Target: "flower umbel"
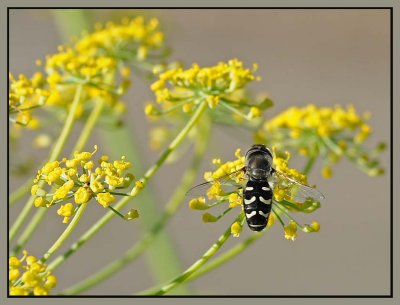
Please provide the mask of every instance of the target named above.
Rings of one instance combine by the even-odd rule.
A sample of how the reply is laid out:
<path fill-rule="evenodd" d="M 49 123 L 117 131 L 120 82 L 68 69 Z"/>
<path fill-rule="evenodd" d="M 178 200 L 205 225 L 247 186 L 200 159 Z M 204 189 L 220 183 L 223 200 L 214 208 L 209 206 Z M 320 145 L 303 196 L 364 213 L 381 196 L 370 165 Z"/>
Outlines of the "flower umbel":
<path fill-rule="evenodd" d="M 36 207 L 49 207 L 67 201 L 74 200 L 75 205 L 70 202 L 61 206 L 56 213 L 65 218 L 62 222 L 67 223 L 70 217 L 74 215 L 78 207 L 77 206 L 88 202 L 93 198 L 104 207 L 109 207 L 111 203 L 115 201 L 115 196 L 127 196 L 129 195 L 117 191 L 127 188 L 134 180 L 134 175 L 125 172 L 132 165 L 123 157 L 119 160 L 108 162 L 108 156 L 102 156 L 96 163 L 91 159 L 98 149 L 96 145 L 94 152 L 75 152 L 73 158 L 59 161 L 50 162 L 46 164 L 39 170 L 33 186 L 31 190 L 32 194 L 37 196 L 34 202 Z M 39 188 L 38 184 L 39 180 L 44 180 L 48 185 L 52 187 L 52 191 L 47 191 Z"/>
<path fill-rule="evenodd" d="M 308 157 L 316 157 L 319 155 L 323 160 L 324 164 L 321 175 L 325 178 L 330 178 L 332 175 L 332 166 L 336 163 L 344 156 L 354 163 L 362 170 L 371 176 L 379 175 L 384 173 L 383 169 L 376 158 L 385 149 L 386 145 L 382 143 L 378 144 L 374 149 L 370 149 L 363 146 L 364 141 L 371 135 L 372 129 L 367 122 L 371 114 L 359 115 L 354 107 L 350 105 L 345 108 L 341 106 L 329 107 L 318 107 L 314 105 L 309 105 L 302 108 L 293 106 L 265 123 L 263 128 L 258 131 L 255 136 L 257 141 L 265 142 L 272 146 L 276 146 L 282 150 L 288 150 L 293 153 L 297 152 Z"/>
<path fill-rule="evenodd" d="M 280 175 L 275 177 L 268 182 L 274 186 L 273 190 L 272 209 L 269 217 L 267 226 L 271 227 L 277 218 L 284 229 L 286 239 L 294 240 L 297 236 L 297 227 L 306 233 L 319 231 L 319 225 L 316 221 L 309 225 L 306 224 L 302 225 L 295 221 L 292 215 L 292 212 L 311 213 L 320 207 L 320 202 L 314 198 L 306 198 L 301 201 L 296 185 L 307 185 L 307 177 L 295 169 L 289 167 L 288 162 L 290 155 L 287 151 L 285 154 L 279 153 L 274 148 L 273 152 L 274 156 L 273 163 L 276 171 L 279 171 Z M 203 222 L 216 222 L 231 210 L 237 206 L 241 206 L 242 213 L 243 189 L 247 178 L 245 173 L 244 166 L 245 159 L 238 148 L 235 154 L 237 159 L 223 163 L 221 159 L 213 159 L 213 164 L 217 166 L 216 170 L 204 173 L 204 178 L 210 185 L 206 193 L 209 201 L 214 200 L 214 202 L 207 203 L 205 197 L 200 197 L 193 199 L 189 202 L 189 208 L 196 210 L 204 210 L 213 208 L 227 202 L 228 206 L 220 215 L 215 216 L 207 212 L 203 216 Z M 243 226 L 239 223 L 234 223 L 231 228 L 232 235 L 238 237 Z M 298 184 L 291 182 L 297 180 Z"/>
<path fill-rule="evenodd" d="M 256 70 L 256 64 L 253 70 L 248 69 L 244 67 L 242 62 L 236 59 L 232 59 L 227 62 L 221 62 L 214 66 L 202 68 L 198 64 L 193 64 L 190 68 L 185 70 L 180 67 L 176 67 L 159 74 L 159 79 L 153 83 L 151 87 L 161 108 L 159 109 L 152 105 L 147 105 L 145 111 L 148 116 L 152 116 L 160 114 L 167 113 L 179 108 L 185 113 L 192 112 L 201 103 L 207 103 L 210 109 L 218 109 L 226 112 L 227 111 L 232 115 L 240 115 L 241 117 L 249 120 L 255 117 L 260 117 L 263 110 L 267 108 L 266 103 L 255 104 L 245 98 L 241 93 L 248 83 L 261 79 L 253 74 Z"/>
<path fill-rule="evenodd" d="M 19 259 L 13 255 L 9 259 L 9 281 L 10 289 L 9 291 L 10 295 L 33 295 L 37 296 L 42 295 L 48 295 L 52 288 L 56 287 L 57 280 L 55 276 L 50 273 L 47 269 L 48 266 L 37 260 L 37 258 L 33 256 L 28 256 L 26 249 L 23 253 L 23 257 Z"/>
<path fill-rule="evenodd" d="M 45 83 L 44 77 L 40 72 L 36 72 L 31 78 L 27 78 L 24 74 L 20 74 L 17 80 L 10 72 L 9 79 L 10 83 L 9 98 L 9 113 L 10 115 L 9 120 L 14 123 L 33 129 L 37 128 L 39 124 L 38 118 L 31 115 L 33 109 L 40 107 L 44 104 L 49 94 L 49 92 L 43 88 Z"/>

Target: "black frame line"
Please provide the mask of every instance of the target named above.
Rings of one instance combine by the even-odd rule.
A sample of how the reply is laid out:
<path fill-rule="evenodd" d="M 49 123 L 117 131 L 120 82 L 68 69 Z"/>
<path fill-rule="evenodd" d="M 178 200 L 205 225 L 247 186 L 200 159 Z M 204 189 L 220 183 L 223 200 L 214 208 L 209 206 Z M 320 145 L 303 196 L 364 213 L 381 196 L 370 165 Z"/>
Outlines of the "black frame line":
<path fill-rule="evenodd" d="M 393 7 L 387 6 L 371 6 L 367 7 L 345 6 L 320 7 L 316 6 L 304 7 L 222 7 L 217 6 L 213 7 L 169 7 L 165 6 L 157 7 L 110 7 L 106 6 L 98 7 L 76 6 L 50 7 L 46 6 L 40 7 L 29 7 L 7 6 L 7 80 L 9 71 L 9 17 L 10 10 L 39 10 L 50 9 L 54 10 L 67 9 L 111 9 L 115 10 L 126 9 L 169 10 L 191 9 L 195 10 L 204 9 L 231 9 L 252 10 L 263 9 L 274 10 L 278 9 L 283 10 L 287 9 L 296 10 L 347 10 L 351 9 L 364 10 L 390 10 L 390 294 L 386 295 L 187 295 L 140 296 L 130 295 L 61 295 L 39 296 L 9 296 L 9 283 L 7 277 L 7 298 L 81 298 L 178 298 L 224 298 L 228 299 L 233 298 L 330 298 L 394 298 L 393 291 L 393 97 L 394 99 L 393 90 Z M 7 150 L 7 232 L 9 232 L 9 173 L 9 166 L 10 162 L 9 150 Z M 7 122 L 7 139 L 9 143 L 9 125 Z M 7 258 L 9 254 L 9 240 L 7 237 Z M 6 121 L 8 121 L 9 112 L 7 108 L 7 116 Z M 7 85 L 7 97 L 9 93 L 9 88 Z M 7 260 L 7 268 L 9 264 Z"/>

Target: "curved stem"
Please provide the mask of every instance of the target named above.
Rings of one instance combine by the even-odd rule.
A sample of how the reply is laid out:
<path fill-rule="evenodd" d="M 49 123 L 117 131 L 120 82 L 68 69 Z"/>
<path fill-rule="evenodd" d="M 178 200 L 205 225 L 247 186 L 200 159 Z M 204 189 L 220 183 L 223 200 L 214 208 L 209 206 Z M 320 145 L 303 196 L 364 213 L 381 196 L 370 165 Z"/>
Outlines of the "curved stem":
<path fill-rule="evenodd" d="M 98 102 L 95 107 L 90 114 L 77 142 L 74 147 L 73 151 L 81 151 L 85 145 L 98 119 L 105 104 L 105 100 L 101 98 Z M 31 221 L 18 240 L 17 244 L 13 252 L 18 253 L 26 243 L 47 212 L 47 208 L 41 208 L 36 212 Z"/>
<path fill-rule="evenodd" d="M 132 247 L 121 257 L 104 267 L 100 270 L 86 279 L 64 290 L 61 294 L 64 295 L 76 295 L 81 293 L 102 282 L 115 274 L 127 265 L 132 262 L 142 254 L 159 234 L 171 218 L 176 212 L 185 198 L 186 190 L 190 188 L 196 178 L 196 174 L 200 165 L 206 150 L 209 138 L 209 126 L 206 126 L 208 130 L 201 130 L 199 140 L 196 144 L 195 154 L 193 158 L 191 166 L 187 169 L 182 179 L 177 188 L 166 205 L 164 212 L 146 235 Z"/>
<path fill-rule="evenodd" d="M 59 237 L 56 241 L 43 256 L 41 259 L 41 262 L 45 263 L 64 242 L 68 237 L 75 227 L 81 217 L 87 206 L 87 202 L 79 206 L 78 210 L 69 224 L 62 234 Z"/>
<path fill-rule="evenodd" d="M 194 273 L 188 278 L 187 278 L 186 282 L 192 281 L 217 268 L 235 257 L 249 247 L 253 243 L 261 237 L 262 237 L 267 230 L 260 232 L 254 232 L 250 237 L 238 244 L 233 247 L 210 262 L 206 264 L 203 268 Z"/>
<path fill-rule="evenodd" d="M 138 195 L 146 184 L 170 155 L 181 143 L 198 121 L 207 107 L 207 103 L 202 102 L 191 118 L 167 148 L 161 155 L 154 165 L 149 169 L 146 172 L 141 180 L 143 184 L 142 188 L 136 186 L 130 191 L 131 197 L 123 197 L 114 207 L 117 211 L 125 206 L 133 197 Z M 101 218 L 72 245 L 64 254 L 59 256 L 49 264 L 48 269 L 52 270 L 56 268 L 78 249 L 90 239 L 115 216 L 115 212 L 109 211 Z"/>
<path fill-rule="evenodd" d="M 60 135 L 52 150 L 47 162 L 51 162 L 56 160 L 59 156 L 72 130 L 73 125 L 75 120 L 75 114 L 82 95 L 83 85 L 78 85 L 66 120 L 64 126 Z M 23 209 L 18 216 L 14 223 L 9 232 L 9 241 L 13 240 L 28 216 L 32 208 L 35 197 L 32 195 L 28 200 L 25 205 Z M 40 181 L 38 186 L 43 186 L 45 181 Z"/>
<path fill-rule="evenodd" d="M 203 266 L 209 259 L 213 257 L 216 253 L 228 239 L 231 235 L 231 226 L 229 226 L 225 232 L 219 238 L 203 255 L 200 259 L 199 259 L 187 269 L 180 275 L 176 277 L 169 282 L 160 286 L 155 287 L 138 293 L 138 295 L 162 295 L 166 293 L 175 287 L 182 283 Z M 241 222 L 244 218 L 244 215 L 242 211 L 237 217 L 232 224 L 237 221 Z"/>

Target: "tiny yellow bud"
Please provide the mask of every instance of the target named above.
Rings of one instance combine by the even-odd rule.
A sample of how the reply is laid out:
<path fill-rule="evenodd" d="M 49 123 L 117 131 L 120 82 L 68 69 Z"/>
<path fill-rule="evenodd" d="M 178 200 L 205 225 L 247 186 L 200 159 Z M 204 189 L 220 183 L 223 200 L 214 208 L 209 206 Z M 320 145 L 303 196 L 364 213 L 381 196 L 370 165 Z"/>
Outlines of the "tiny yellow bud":
<path fill-rule="evenodd" d="M 96 199 L 103 207 L 108 207 L 111 203 L 115 201 L 115 197 L 111 194 L 108 192 L 104 192 L 106 193 L 101 193 L 97 194 Z"/>
<path fill-rule="evenodd" d="M 47 295 L 48 295 L 48 290 L 45 288 L 40 286 L 36 286 L 38 287 L 35 287 L 33 291 L 34 295 L 38 296 Z"/>
<path fill-rule="evenodd" d="M 200 198 L 195 198 L 189 201 L 189 206 L 191 209 L 198 210 L 204 210 L 209 208 L 210 207 L 205 204 L 205 198 L 203 197 L 198 197 Z"/>
<path fill-rule="evenodd" d="M 231 233 L 233 237 L 239 237 L 240 234 L 242 230 L 242 227 L 240 223 L 238 222 L 236 222 L 231 225 Z"/>
<path fill-rule="evenodd" d="M 57 280 L 55 276 L 53 275 L 49 275 L 47 278 L 46 282 L 45 283 L 44 287 L 48 289 L 54 288 L 56 286 Z"/>
<path fill-rule="evenodd" d="M 21 262 L 17 257 L 13 256 L 9 258 L 9 266 L 12 268 L 18 268 L 21 264 Z"/>
<path fill-rule="evenodd" d="M 50 202 L 46 200 L 42 197 L 37 197 L 36 199 L 35 197 L 34 203 L 35 207 L 44 207 Z"/>
<path fill-rule="evenodd" d="M 139 190 L 143 188 L 144 187 L 144 183 L 140 180 L 139 180 L 135 182 L 135 187 Z"/>
<path fill-rule="evenodd" d="M 91 199 L 92 195 L 91 191 L 88 189 L 84 187 L 80 187 L 75 193 L 74 195 L 74 199 L 76 204 L 82 204 L 87 202 Z"/>
<path fill-rule="evenodd" d="M 325 168 L 324 166 L 321 173 L 322 175 L 325 179 L 330 179 L 332 176 L 332 171 L 331 167 L 327 166 L 325 166 Z"/>
<path fill-rule="evenodd" d="M 138 218 L 139 216 L 139 214 L 137 210 L 136 209 L 132 209 L 127 213 L 128 214 L 124 216 L 124 219 L 128 220 L 132 220 Z"/>
<path fill-rule="evenodd" d="M 9 280 L 11 281 L 15 281 L 20 277 L 20 273 L 19 269 L 13 269 L 9 270 Z"/>
<path fill-rule="evenodd" d="M 319 223 L 314 221 L 315 222 L 312 222 L 310 226 L 314 231 L 314 232 L 318 232 L 320 229 L 320 225 Z"/>
<path fill-rule="evenodd" d="M 145 106 L 145 110 L 144 110 L 146 115 L 148 116 L 152 116 L 157 114 L 158 112 L 154 105 L 150 104 L 149 104 Z"/>
<path fill-rule="evenodd" d="M 296 239 L 297 235 L 297 225 L 292 219 L 288 225 L 284 227 L 284 231 L 285 237 L 286 239 L 294 241 Z"/>

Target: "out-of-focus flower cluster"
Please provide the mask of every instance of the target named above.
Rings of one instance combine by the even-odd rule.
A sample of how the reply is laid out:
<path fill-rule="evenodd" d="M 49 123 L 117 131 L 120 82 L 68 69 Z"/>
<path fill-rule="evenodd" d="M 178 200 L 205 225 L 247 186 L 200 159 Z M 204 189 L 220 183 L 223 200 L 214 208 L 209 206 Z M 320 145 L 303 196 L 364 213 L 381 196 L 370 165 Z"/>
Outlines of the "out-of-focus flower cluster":
<path fill-rule="evenodd" d="M 30 110 L 46 103 L 44 110 L 59 110 L 64 111 L 69 108 L 78 84 L 84 85 L 84 91 L 81 103 L 76 113 L 77 117 L 86 116 L 99 98 L 105 100 L 110 110 L 106 112 L 108 117 L 111 113 L 118 115 L 125 111 L 125 104 L 118 98 L 125 93 L 130 85 L 129 79 L 131 72 L 130 64 L 136 64 L 137 68 L 143 70 L 152 70 L 152 66 L 159 65 L 165 56 L 164 35 L 159 29 L 159 23 L 157 19 L 153 18 L 147 21 L 142 16 L 131 19 L 125 18 L 119 23 L 108 22 L 106 25 L 96 24 L 94 32 L 83 34 L 68 45 L 59 46 L 57 53 L 46 56 L 45 61 L 37 60 L 39 66 L 44 65 L 45 75 L 37 73 L 30 79 L 23 75 L 17 80 L 10 74 L 10 89 L 9 106 L 10 114 L 16 114 L 18 118 L 9 117 L 15 122 L 32 127 L 37 126 L 38 122 L 31 119 Z"/>
<path fill-rule="evenodd" d="M 309 199 L 302 202 L 297 201 L 295 185 L 283 177 L 288 177 L 302 184 L 307 184 L 307 177 L 296 170 L 288 166 L 288 160 L 290 156 L 287 152 L 284 158 L 274 150 L 274 157 L 273 161 L 275 168 L 282 173 L 274 177 L 269 183 L 274 185 L 272 202 L 273 206 L 269 217 L 267 227 L 271 227 L 277 218 L 284 229 L 285 238 L 293 240 L 297 237 L 297 227 L 306 233 L 319 231 L 319 223 L 313 222 L 309 225 L 305 224 L 303 225 L 294 220 L 291 214 L 292 212 L 311 213 L 320 207 L 320 202 Z M 213 159 L 213 164 L 217 166 L 216 170 L 204 173 L 204 178 L 208 183 L 204 184 L 205 188 L 204 192 L 208 197 L 202 196 L 190 200 L 189 207 L 194 210 L 207 210 L 224 203 L 228 203 L 228 208 L 217 216 L 207 213 L 203 214 L 202 218 L 204 222 L 216 222 L 232 209 L 240 205 L 243 211 L 242 199 L 243 201 L 243 188 L 246 182 L 246 176 L 244 168 L 245 157 L 241 155 L 240 148 L 235 153 L 236 159 L 228 162 L 224 162 L 220 159 Z M 242 223 L 236 221 L 231 228 L 232 235 L 238 237 L 242 229 Z M 192 189 L 193 195 L 198 192 L 202 192 L 202 186 Z M 207 203 L 207 199 L 214 202 Z"/>
<path fill-rule="evenodd" d="M 132 165 L 123 157 L 119 160 L 109 162 L 109 157 L 105 155 L 99 158 L 96 162 L 91 159 L 96 152 L 98 147 L 95 146 L 95 152 L 75 152 L 73 158 L 50 162 L 46 164 L 38 171 L 37 176 L 31 189 L 31 193 L 36 196 L 33 204 L 37 207 L 50 207 L 73 199 L 74 203 L 70 202 L 60 206 L 57 213 L 64 218 L 62 222 L 67 223 L 70 217 L 76 213 L 79 205 L 89 202 L 93 198 L 104 207 L 108 207 L 117 199 L 114 197 L 120 195 L 125 196 L 129 195 L 118 191 L 129 187 L 135 178 L 132 174 L 124 172 Z M 47 191 L 40 187 L 39 181 L 44 180 L 52 189 Z M 140 184 L 140 181 L 134 182 Z"/>
<path fill-rule="evenodd" d="M 37 128 L 39 124 L 39 120 L 31 114 L 32 110 L 43 105 L 49 94 L 48 90 L 43 89 L 45 82 L 44 76 L 40 72 L 36 72 L 30 79 L 21 74 L 17 79 L 10 72 L 9 79 L 10 83 L 9 88 L 9 109 L 10 121 L 17 124 L 33 129 Z"/>
<path fill-rule="evenodd" d="M 28 255 L 27 251 L 23 250 L 23 257 L 20 259 L 14 256 L 9 258 L 9 295 L 33 295 L 38 296 L 45 295 L 49 295 L 51 289 L 56 286 L 57 280 L 55 276 L 51 274 L 51 272 L 47 270 L 47 265 L 37 260 L 36 257 Z"/>
<path fill-rule="evenodd" d="M 282 150 L 287 150 L 293 153 L 299 153 L 304 156 L 313 157 L 319 156 L 323 159 L 324 165 L 322 172 L 323 177 L 330 178 L 332 174 L 332 166 L 344 156 L 356 163 L 358 167 L 364 171 L 369 175 L 374 176 L 382 174 L 384 172 L 376 158 L 385 148 L 385 144 L 379 144 L 373 149 L 368 149 L 363 146 L 364 141 L 370 136 L 372 130 L 367 122 L 371 114 L 359 115 L 354 107 L 350 105 L 345 108 L 341 106 L 329 107 L 318 107 L 314 105 L 309 105 L 303 108 L 297 107 L 291 107 L 270 120 L 266 121 L 264 125 L 255 135 L 256 141 L 261 141 L 271 146 L 275 146 Z"/>

